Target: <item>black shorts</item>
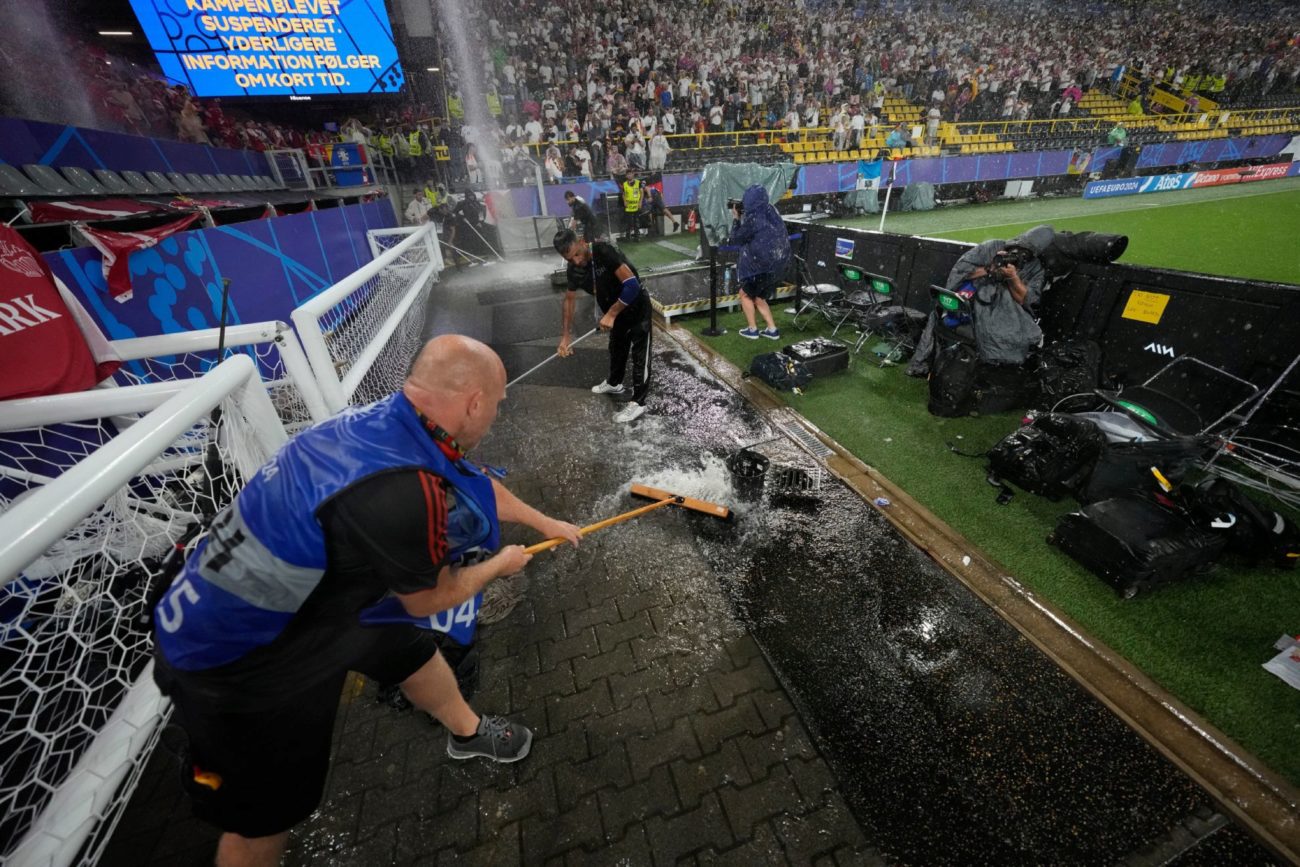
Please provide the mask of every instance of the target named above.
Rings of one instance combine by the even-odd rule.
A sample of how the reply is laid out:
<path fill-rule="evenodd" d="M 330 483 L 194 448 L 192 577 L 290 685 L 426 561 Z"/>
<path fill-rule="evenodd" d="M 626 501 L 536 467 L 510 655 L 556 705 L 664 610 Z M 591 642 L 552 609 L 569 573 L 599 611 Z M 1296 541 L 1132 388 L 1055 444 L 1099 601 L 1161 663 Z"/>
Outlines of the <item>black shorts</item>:
<path fill-rule="evenodd" d="M 223 678 L 217 687 L 201 673 L 175 671 L 155 653 L 155 679 L 174 704 L 173 722 L 185 732 L 188 743 L 181 756 L 181 782 L 192 801 L 194 816 L 223 830 L 247 837 L 263 837 L 286 831 L 308 817 L 321 802 L 328 771 L 333 727 L 348 669 L 387 684 L 401 683 L 429 661 L 437 651 L 439 634 L 410 625 L 356 626 L 337 635 L 353 649 L 350 666 L 315 677 L 302 690 L 285 690 L 281 700 L 259 708 L 244 704 L 233 679 Z M 196 781 L 195 776 L 200 771 L 218 775 L 221 783 L 215 790 Z"/>
<path fill-rule="evenodd" d="M 765 272 L 753 276 L 740 282 L 739 286 L 740 290 L 744 295 L 753 300 L 771 300 L 774 294 L 778 280 L 775 272 Z"/>

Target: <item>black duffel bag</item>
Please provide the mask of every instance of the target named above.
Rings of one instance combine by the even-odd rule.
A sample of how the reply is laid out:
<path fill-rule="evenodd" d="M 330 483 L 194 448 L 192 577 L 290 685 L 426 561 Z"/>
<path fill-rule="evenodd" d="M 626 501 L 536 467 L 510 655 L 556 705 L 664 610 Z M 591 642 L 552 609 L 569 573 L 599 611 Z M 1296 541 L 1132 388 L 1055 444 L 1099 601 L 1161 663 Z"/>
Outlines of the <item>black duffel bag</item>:
<path fill-rule="evenodd" d="M 1106 437 L 1094 422 L 1073 415 L 1046 413 L 1037 416 L 1029 423 L 1003 438 L 988 453 L 990 481 L 1008 482 L 1026 491 L 1056 500 L 1073 495 L 1083 486 L 1098 458 L 1106 447 Z"/>
<path fill-rule="evenodd" d="M 969 415 L 974 408 L 976 376 L 980 362 L 976 348 L 965 343 L 954 342 L 940 345 L 936 348 L 930 376 L 928 409 L 931 414 L 942 417 L 957 417 Z"/>
<path fill-rule="evenodd" d="M 1179 510 L 1166 507 L 1146 498 L 1125 496 L 1093 503 L 1062 517 L 1048 540 L 1109 584 L 1125 597 L 1131 597 L 1141 590 L 1183 580 L 1207 570 L 1224 550 L 1227 540 L 1223 534 L 1200 527 Z"/>
<path fill-rule="evenodd" d="M 1039 407 L 1052 411 L 1063 398 L 1078 394 L 1091 394 L 1100 383 L 1102 350 L 1096 341 L 1081 340 L 1055 343 L 1044 347 L 1038 357 L 1037 374 L 1040 386 Z"/>
<path fill-rule="evenodd" d="M 799 391 L 811 381 L 812 375 L 801 362 L 781 352 L 772 352 L 758 355 L 751 362 L 749 375 L 755 376 L 774 389 L 785 391 Z"/>

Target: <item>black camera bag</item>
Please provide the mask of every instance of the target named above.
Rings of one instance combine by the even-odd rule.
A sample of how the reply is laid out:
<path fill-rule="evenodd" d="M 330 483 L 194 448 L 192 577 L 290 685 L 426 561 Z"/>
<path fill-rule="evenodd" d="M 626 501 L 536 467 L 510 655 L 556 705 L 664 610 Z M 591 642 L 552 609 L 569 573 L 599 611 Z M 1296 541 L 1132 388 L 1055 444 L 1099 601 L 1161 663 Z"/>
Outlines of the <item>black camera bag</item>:
<path fill-rule="evenodd" d="M 1039 406 L 1051 411 L 1063 398 L 1073 395 L 1092 392 L 1100 383 L 1102 353 L 1098 342 L 1090 340 L 1056 342 L 1044 347 L 1039 356 L 1037 374 L 1040 386 Z"/>
<path fill-rule="evenodd" d="M 1096 461 L 1106 446 L 1106 437 L 1092 421 L 1071 415 L 1047 413 L 1038 416 L 1031 422 L 1003 438 L 988 452 L 989 470 L 992 477 L 1012 484 L 1026 491 L 1056 500 L 1073 495 L 1085 482 Z"/>
<path fill-rule="evenodd" d="M 980 363 L 975 347 L 961 342 L 938 344 L 935 351 L 929 383 L 928 409 L 931 414 L 942 417 L 959 417 L 969 415 L 975 406 L 974 393 L 978 368 Z"/>
<path fill-rule="evenodd" d="M 749 374 L 757 377 L 769 386 L 782 391 L 789 391 L 801 389 L 811 381 L 812 375 L 803 363 L 779 351 L 757 355 L 751 362 Z"/>

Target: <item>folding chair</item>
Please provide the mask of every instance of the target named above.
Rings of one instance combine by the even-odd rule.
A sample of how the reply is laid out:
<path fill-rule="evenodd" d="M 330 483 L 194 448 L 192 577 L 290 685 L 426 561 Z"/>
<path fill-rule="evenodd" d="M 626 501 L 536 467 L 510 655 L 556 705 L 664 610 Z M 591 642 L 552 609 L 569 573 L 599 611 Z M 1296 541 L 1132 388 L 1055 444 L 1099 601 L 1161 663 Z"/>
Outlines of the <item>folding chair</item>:
<path fill-rule="evenodd" d="M 817 284 L 805 283 L 800 290 L 801 302 L 791 322 L 802 331 L 808 328 L 808 320 L 800 324 L 799 318 L 809 312 L 823 316 L 829 323 L 836 324 L 842 317 L 843 290 L 834 284 L 824 283 Z"/>
<path fill-rule="evenodd" d="M 1097 390 L 1093 392 L 1110 408 L 1122 412 L 1163 437 L 1202 436 L 1217 432 L 1239 419 L 1242 410 L 1258 396 L 1259 386 L 1191 356 L 1184 355 L 1174 359 L 1140 384 L 1117 390 Z"/>
<path fill-rule="evenodd" d="M 831 333 L 833 337 L 846 322 L 851 322 L 859 328 L 853 351 L 858 352 L 871 336 L 879 337 L 887 349 L 881 356 L 881 366 L 898 360 L 914 347 L 909 311 L 897 302 L 896 286 L 890 278 L 865 271 L 850 263 L 837 263 L 843 289 L 847 296 L 841 305 L 843 314 Z M 864 287 L 854 291 L 853 286 Z"/>

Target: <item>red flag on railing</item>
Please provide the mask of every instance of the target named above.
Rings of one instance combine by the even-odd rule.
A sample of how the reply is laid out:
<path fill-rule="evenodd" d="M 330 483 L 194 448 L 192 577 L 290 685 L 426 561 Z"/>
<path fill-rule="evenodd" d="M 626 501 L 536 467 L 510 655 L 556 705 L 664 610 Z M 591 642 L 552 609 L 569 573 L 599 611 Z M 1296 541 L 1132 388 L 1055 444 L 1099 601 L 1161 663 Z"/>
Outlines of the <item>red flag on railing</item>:
<path fill-rule="evenodd" d="M 166 210 L 168 206 L 161 203 L 127 199 L 98 199 L 96 200 L 64 200 L 33 202 L 28 205 L 34 223 L 41 223 L 107 220 Z"/>
<path fill-rule="evenodd" d="M 60 285 L 44 261 L 19 233 L 0 222 L 0 400 L 4 400 L 86 390 L 113 373 L 120 363 L 110 345 L 73 295 Z"/>
<path fill-rule="evenodd" d="M 200 213 L 193 213 L 167 224 L 147 229 L 129 232 L 117 232 L 80 225 L 80 230 L 101 254 L 103 271 L 110 293 L 119 303 L 127 300 L 133 295 L 128 264 L 129 255 L 133 252 L 151 247 L 171 235 L 184 230 L 201 217 Z"/>

